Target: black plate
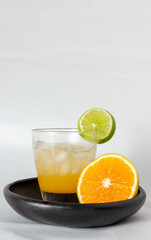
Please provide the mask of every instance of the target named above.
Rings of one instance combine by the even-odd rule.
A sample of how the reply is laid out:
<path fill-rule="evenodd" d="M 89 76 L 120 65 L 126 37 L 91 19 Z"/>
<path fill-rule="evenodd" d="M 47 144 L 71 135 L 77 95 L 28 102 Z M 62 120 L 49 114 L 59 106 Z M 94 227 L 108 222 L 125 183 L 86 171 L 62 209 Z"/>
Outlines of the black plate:
<path fill-rule="evenodd" d="M 134 214 L 141 208 L 144 203 L 146 198 L 146 194 L 144 190 L 140 187 L 137 196 L 131 199 L 117 202 L 98 204 L 78 204 L 76 194 L 69 194 L 70 199 L 65 199 L 64 195 L 60 194 L 60 200 L 57 194 L 57 199 L 55 199 L 55 194 L 51 203 L 46 202 L 42 201 L 38 185 L 37 178 L 32 178 L 30 179 L 25 179 L 11 183 L 4 188 L 4 194 L 7 201 L 12 208 L 17 212 L 23 216 L 32 220 L 38 221 L 42 223 L 62 226 L 75 227 L 92 227 L 105 226 L 113 224 L 125 219 L 130 216 Z"/>

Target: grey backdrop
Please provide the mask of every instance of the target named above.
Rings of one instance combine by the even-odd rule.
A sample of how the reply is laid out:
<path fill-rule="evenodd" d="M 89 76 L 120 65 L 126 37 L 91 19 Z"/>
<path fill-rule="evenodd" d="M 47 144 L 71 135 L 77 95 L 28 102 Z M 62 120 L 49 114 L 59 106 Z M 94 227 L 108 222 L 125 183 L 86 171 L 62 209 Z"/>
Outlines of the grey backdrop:
<path fill-rule="evenodd" d="M 76 127 L 78 119 L 83 112 L 93 107 L 102 107 L 111 112 L 115 118 L 117 126 L 116 133 L 110 142 L 98 146 L 97 155 L 112 152 L 120 153 L 129 159 L 137 168 L 140 178 L 140 184 L 147 192 L 148 196 L 146 205 L 135 218 L 127 223 L 132 232 L 127 233 L 127 224 L 107 229 L 100 230 L 102 236 L 97 229 L 95 239 L 109 238 L 116 239 L 121 235 L 134 238 L 132 227 L 135 227 L 139 238 L 143 236 L 139 231 L 143 223 L 144 230 L 149 237 L 151 232 L 147 224 L 150 217 L 151 195 L 151 142 L 150 138 L 151 134 L 151 33 L 150 29 L 151 17 L 150 11 L 151 5 L 150 0 L 140 1 L 133 0 L 123 1 L 117 0 L 113 1 L 85 0 L 32 0 L 11 0 L 0 0 L 0 149 L 1 162 L 0 173 L 0 198 L 2 203 L 0 221 L 0 237 L 7 239 L 40 239 L 40 233 L 33 230 L 38 226 L 34 223 L 35 228 L 30 228 L 29 232 L 25 230 L 27 225 L 29 228 L 31 222 L 21 217 L 11 210 L 4 200 L 2 192 L 4 185 L 17 179 L 35 176 L 35 173 L 31 142 L 31 129 L 42 127 Z M 40 225 L 43 239 L 47 239 L 50 235 L 59 239 L 71 237 L 80 239 L 94 237 L 93 230 L 79 232 L 75 230 L 60 230 L 63 234 L 57 235 L 57 228 Z M 20 229 L 19 222 L 28 224 Z"/>

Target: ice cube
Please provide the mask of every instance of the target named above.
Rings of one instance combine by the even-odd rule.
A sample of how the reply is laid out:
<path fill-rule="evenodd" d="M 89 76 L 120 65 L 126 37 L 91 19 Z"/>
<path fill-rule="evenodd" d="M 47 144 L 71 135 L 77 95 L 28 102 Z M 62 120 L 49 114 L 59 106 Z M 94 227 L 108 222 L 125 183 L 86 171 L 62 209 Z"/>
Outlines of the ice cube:
<path fill-rule="evenodd" d="M 74 166 L 72 166 L 72 171 L 71 169 L 72 173 L 73 174 L 74 174 L 78 173 L 80 166 L 79 164 L 74 164 Z"/>
<path fill-rule="evenodd" d="M 63 163 L 61 162 L 66 161 L 66 159 L 68 156 L 68 152 L 63 151 L 65 152 L 61 152 L 57 151 L 59 152 L 54 152 L 53 161 L 57 163 Z"/>
<path fill-rule="evenodd" d="M 62 165 L 61 163 L 60 174 L 62 176 L 66 175 L 69 171 L 70 167 L 68 159 L 67 161 L 66 159 L 63 163 Z"/>
<path fill-rule="evenodd" d="M 48 149 L 50 145 L 48 143 L 41 141 L 38 140 L 35 144 L 34 148 L 39 149 Z"/>
<path fill-rule="evenodd" d="M 92 150 L 92 146 L 82 145 L 71 145 L 69 149 L 71 152 L 77 153 L 84 152 L 88 152 Z"/>
<path fill-rule="evenodd" d="M 75 153 L 76 152 L 72 153 L 72 154 L 74 161 L 72 163 L 72 171 L 71 169 L 72 173 L 73 174 L 74 174 L 78 173 L 80 168 L 82 167 L 85 162 L 87 162 L 87 153 L 81 152 L 77 152 Z"/>
<path fill-rule="evenodd" d="M 83 161 L 87 158 L 87 153 L 83 152 L 76 152 L 78 153 L 74 153 L 74 158 L 75 156 L 76 160 L 80 161 L 84 160 Z"/>
<path fill-rule="evenodd" d="M 78 153 L 83 151 L 83 146 L 79 145 L 69 145 L 71 146 L 67 149 L 70 151 L 74 153 Z"/>
<path fill-rule="evenodd" d="M 57 150 L 62 151 L 66 151 L 70 148 L 70 144 L 66 143 L 60 143 L 55 146 L 57 146 Z"/>

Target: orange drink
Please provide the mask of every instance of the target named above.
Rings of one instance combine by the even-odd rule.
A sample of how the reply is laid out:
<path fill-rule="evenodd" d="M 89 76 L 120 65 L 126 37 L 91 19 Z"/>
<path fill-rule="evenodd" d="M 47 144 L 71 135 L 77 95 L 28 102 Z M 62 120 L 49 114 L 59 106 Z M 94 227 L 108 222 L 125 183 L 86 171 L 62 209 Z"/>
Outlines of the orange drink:
<path fill-rule="evenodd" d="M 41 192 L 43 200 L 50 201 L 52 193 L 59 194 L 67 194 L 76 193 L 77 185 L 79 177 L 82 171 L 89 163 L 95 159 L 96 149 L 95 132 L 84 132 L 80 132 L 75 129 L 63 129 L 59 130 L 55 129 L 42 129 L 38 130 L 33 130 L 33 147 L 34 153 L 35 163 L 39 185 Z M 88 137 L 84 138 L 80 135 L 87 134 L 87 136 L 92 136 L 90 141 Z"/>

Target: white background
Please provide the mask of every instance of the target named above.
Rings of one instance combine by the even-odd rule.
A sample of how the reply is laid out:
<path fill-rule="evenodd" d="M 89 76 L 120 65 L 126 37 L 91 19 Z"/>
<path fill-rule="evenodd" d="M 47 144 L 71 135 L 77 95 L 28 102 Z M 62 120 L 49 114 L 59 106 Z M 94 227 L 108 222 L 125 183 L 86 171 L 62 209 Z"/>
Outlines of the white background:
<path fill-rule="evenodd" d="M 129 0 L 125 1 L 115 0 L 40 0 L 0 0 L 0 156 L 1 160 L 0 175 L 0 239 L 22 239 L 101 239 L 144 239 L 150 239 L 151 233 L 151 176 L 150 172 L 151 166 L 151 33 L 150 28 L 151 24 L 150 1 Z M 89 229 L 72 229 L 55 227 L 39 224 L 23 218 L 13 211 L 4 200 L 3 193 L 3 187 L 9 182 L 23 178 L 35 176 L 34 162 L 32 154 L 31 135 L 31 129 L 43 127 L 76 127 L 78 119 L 82 113 L 93 107 L 99 107 L 104 108 L 111 112 L 115 118 L 117 126 L 115 135 L 110 142 L 98 146 L 97 155 L 112 152 L 120 153 L 129 159 L 137 168 L 140 179 L 140 185 L 147 191 L 147 200 L 143 208 L 134 216 L 120 224 L 105 228 Z"/>

